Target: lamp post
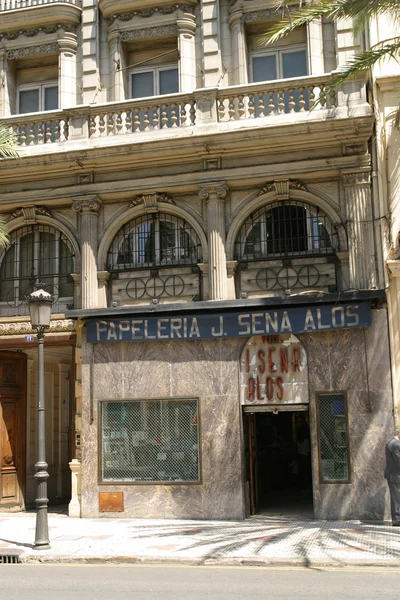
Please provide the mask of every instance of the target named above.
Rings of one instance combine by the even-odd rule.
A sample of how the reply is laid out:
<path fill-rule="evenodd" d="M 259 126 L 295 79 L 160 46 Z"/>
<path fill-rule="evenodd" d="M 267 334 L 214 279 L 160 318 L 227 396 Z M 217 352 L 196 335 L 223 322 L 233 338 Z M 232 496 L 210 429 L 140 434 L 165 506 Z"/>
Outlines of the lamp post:
<path fill-rule="evenodd" d="M 36 549 L 49 549 L 48 517 L 47 512 L 48 502 L 47 493 L 48 465 L 46 461 L 45 430 L 44 373 L 44 330 L 50 327 L 51 309 L 53 298 L 49 293 L 42 289 L 38 289 L 29 295 L 26 299 L 29 305 L 30 316 L 32 328 L 37 331 L 38 351 L 38 378 L 37 382 L 38 408 L 37 420 L 38 436 L 38 448 L 37 461 L 35 465 L 35 477 L 37 481 L 37 494 L 36 503 L 37 507 L 35 541 L 34 545 Z"/>

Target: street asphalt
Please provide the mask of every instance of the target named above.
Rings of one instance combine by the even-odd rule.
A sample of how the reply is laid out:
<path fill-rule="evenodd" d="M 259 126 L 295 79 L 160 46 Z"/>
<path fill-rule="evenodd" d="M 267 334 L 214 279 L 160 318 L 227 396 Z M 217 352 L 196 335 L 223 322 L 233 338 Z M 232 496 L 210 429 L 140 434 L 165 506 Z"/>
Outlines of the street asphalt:
<path fill-rule="evenodd" d="M 103 565 L 0 565 L 0 600 L 7 600 L 107 600 L 182 600 L 292 600 L 348 600 L 387 599 L 396 595 L 400 580 L 400 569 L 361 569 L 357 570 L 290 568 L 273 569 L 262 567 L 210 567 L 123 565 L 119 566 Z"/>

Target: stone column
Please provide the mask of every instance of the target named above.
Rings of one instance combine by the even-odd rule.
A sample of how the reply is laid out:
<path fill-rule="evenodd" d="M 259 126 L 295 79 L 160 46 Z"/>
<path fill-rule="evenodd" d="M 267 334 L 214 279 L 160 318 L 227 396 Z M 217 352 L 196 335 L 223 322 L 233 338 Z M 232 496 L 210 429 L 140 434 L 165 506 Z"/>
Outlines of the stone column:
<path fill-rule="evenodd" d="M 207 206 L 208 237 L 209 253 L 209 300 L 222 300 L 227 299 L 227 291 L 228 289 L 225 244 L 225 199 L 228 189 L 225 183 L 216 182 L 202 185 L 199 192 L 200 197 L 206 200 Z"/>
<path fill-rule="evenodd" d="M 324 53 L 322 27 L 322 18 L 317 18 L 307 25 L 307 39 L 309 63 L 309 75 L 321 75 L 325 72 L 324 63 Z"/>
<path fill-rule="evenodd" d="M 370 179 L 370 170 L 365 169 L 342 171 L 345 194 L 349 256 L 350 288 L 361 289 L 368 289 L 376 286 L 375 244 L 373 230 L 373 222 L 372 201 Z"/>
<path fill-rule="evenodd" d="M 64 33 L 62 38 L 58 39 L 58 43 L 60 48 L 59 59 L 59 108 L 62 109 L 77 106 L 77 56 L 76 56 L 78 44 L 77 43 L 77 36 L 72 33 Z"/>
<path fill-rule="evenodd" d="M 98 304 L 97 256 L 98 245 L 97 241 L 98 223 L 98 213 L 100 206 L 99 200 L 95 197 L 85 197 L 85 198 L 74 200 L 72 208 L 80 214 L 81 255 L 81 308 L 96 308 Z"/>
<path fill-rule="evenodd" d="M 239 11 L 233 13 L 229 19 L 229 23 L 231 31 L 232 61 L 232 73 L 233 85 L 243 85 L 248 83 L 247 54 L 247 47 L 243 19 L 243 13 Z"/>
<path fill-rule="evenodd" d="M 111 96 L 110 101 L 121 101 L 126 99 L 124 80 L 124 70 L 125 65 L 124 56 L 121 45 L 120 34 L 118 31 L 113 31 L 109 33 L 108 39 L 110 52 L 109 54 L 110 66 L 110 88 Z"/>
<path fill-rule="evenodd" d="M 97 271 L 98 283 L 98 308 L 106 308 L 108 305 L 108 291 L 110 275 L 109 271 Z"/>
<path fill-rule="evenodd" d="M 196 26 L 195 17 L 189 13 L 183 13 L 177 17 L 177 24 L 179 33 L 178 38 L 179 62 L 180 92 L 191 92 L 197 87 L 196 82 L 196 70 L 195 47 L 195 36 Z"/>
<path fill-rule="evenodd" d="M 388 307 L 388 313 L 389 335 L 391 350 L 391 361 L 392 379 L 394 408 L 394 418 L 396 429 L 400 426 L 400 345 L 399 341 L 400 321 L 400 260 L 387 260 L 387 265 L 390 276 L 390 284 L 387 291 Z"/>
<path fill-rule="evenodd" d="M 0 48 L 0 116 L 8 116 L 16 113 L 16 76 L 15 61 L 11 61 L 7 59 L 7 52 L 6 48 Z"/>
<path fill-rule="evenodd" d="M 65 497 L 65 469 L 67 468 L 68 458 L 68 440 L 69 418 L 69 376 L 70 364 L 60 363 L 58 364 L 59 376 L 59 437 L 58 454 L 57 477 L 57 495 L 61 498 Z"/>

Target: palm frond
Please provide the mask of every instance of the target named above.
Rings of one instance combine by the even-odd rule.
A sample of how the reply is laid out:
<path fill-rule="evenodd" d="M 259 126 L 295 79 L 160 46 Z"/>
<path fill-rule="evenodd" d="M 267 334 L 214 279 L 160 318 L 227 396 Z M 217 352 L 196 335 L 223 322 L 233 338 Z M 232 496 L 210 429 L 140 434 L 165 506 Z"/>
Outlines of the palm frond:
<path fill-rule="evenodd" d="M 8 245 L 9 241 L 9 237 L 6 230 L 6 226 L 5 222 L 1 216 L 0 218 L 0 248 L 4 248 Z"/>
<path fill-rule="evenodd" d="M 399 106 L 396 111 L 394 120 L 394 124 L 397 129 L 400 130 L 400 106 Z"/>
<path fill-rule="evenodd" d="M 391 58 L 398 60 L 400 56 L 400 37 L 391 43 L 383 44 L 378 48 L 362 52 L 349 61 L 333 78 L 327 89 L 327 93 L 332 92 L 344 83 L 352 78 L 360 71 L 367 69 L 369 69 L 379 61 L 386 58 Z"/>
<path fill-rule="evenodd" d="M 16 138 L 11 129 L 5 126 L 0 126 L 0 159 L 11 158 L 17 158 L 19 157 L 18 153 L 16 149 Z"/>

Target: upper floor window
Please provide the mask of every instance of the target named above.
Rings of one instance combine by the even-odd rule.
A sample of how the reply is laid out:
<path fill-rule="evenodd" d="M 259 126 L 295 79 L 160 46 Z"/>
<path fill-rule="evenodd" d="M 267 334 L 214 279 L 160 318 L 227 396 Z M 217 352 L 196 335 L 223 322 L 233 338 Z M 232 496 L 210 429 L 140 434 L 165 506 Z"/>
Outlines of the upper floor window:
<path fill-rule="evenodd" d="M 10 307 L 17 307 L 21 305 L 26 295 L 34 289 L 35 284 L 40 283 L 45 285 L 47 290 L 60 300 L 73 299 L 73 282 L 70 276 L 74 271 L 74 254 L 69 240 L 59 231 L 51 227 L 43 225 L 30 225 L 19 229 L 11 235 L 10 244 L 0 258 L 0 302 L 5 303 Z"/>
<path fill-rule="evenodd" d="M 56 110 L 58 109 L 58 83 L 47 83 L 38 85 L 33 84 L 21 86 L 18 89 L 18 103 L 17 110 L 19 114 Z"/>
<path fill-rule="evenodd" d="M 251 57 L 251 76 L 253 82 L 258 82 L 299 77 L 307 75 L 307 60 L 306 47 L 289 47 L 267 52 L 260 52 L 254 53 Z"/>
<path fill-rule="evenodd" d="M 139 217 L 125 224 L 114 239 L 108 254 L 108 267 L 110 271 L 114 271 L 172 265 L 194 265 L 201 261 L 201 243 L 196 233 L 190 225 L 184 220 L 165 213 L 154 213 Z"/>
<path fill-rule="evenodd" d="M 167 95 L 179 92 L 179 74 L 177 65 L 165 65 L 163 66 L 150 69 L 136 70 L 132 71 L 131 76 L 131 94 L 132 98 L 138 98 L 162 95 Z"/>
<path fill-rule="evenodd" d="M 289 257 L 301 254 L 333 254 L 337 246 L 337 234 L 334 227 L 326 215 L 318 208 L 306 203 L 298 201 L 278 201 L 261 208 L 249 216 L 242 227 L 236 243 L 236 258 L 244 260 L 255 260 L 263 258 Z"/>

